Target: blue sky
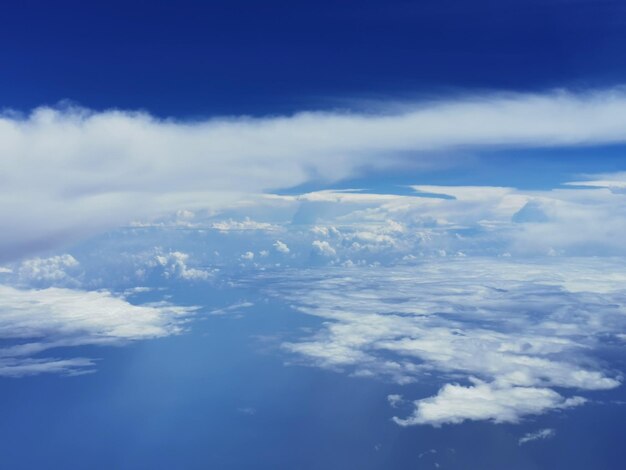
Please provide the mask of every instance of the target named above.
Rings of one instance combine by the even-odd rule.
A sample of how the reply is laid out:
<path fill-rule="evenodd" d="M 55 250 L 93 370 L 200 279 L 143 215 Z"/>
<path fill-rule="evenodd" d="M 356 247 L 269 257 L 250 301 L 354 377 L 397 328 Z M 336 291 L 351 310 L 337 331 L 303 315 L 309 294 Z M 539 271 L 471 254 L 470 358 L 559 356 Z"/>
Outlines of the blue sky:
<path fill-rule="evenodd" d="M 9 468 L 174 468 L 620 468 L 623 460 L 626 305 L 626 79 L 626 8 L 620 1 L 558 1 L 284 2 L 24 2 L 6 5 L 0 18 L 0 264 L 0 449 Z"/>
<path fill-rule="evenodd" d="M 582 89 L 621 85 L 626 66 L 621 49 L 624 41 L 624 5 L 618 1 L 429 1 L 364 1 L 320 2 L 184 1 L 174 3 L 145 1 L 92 3 L 66 1 L 54 3 L 31 1 L 5 5 L 1 22 L 3 74 L 0 83 L 2 105 L 23 110 L 68 99 L 90 108 L 145 109 L 160 116 L 185 117 L 232 114 L 272 114 L 349 105 L 353 100 L 402 99 L 452 95 L 481 90 L 533 91 L 564 87 Z"/>

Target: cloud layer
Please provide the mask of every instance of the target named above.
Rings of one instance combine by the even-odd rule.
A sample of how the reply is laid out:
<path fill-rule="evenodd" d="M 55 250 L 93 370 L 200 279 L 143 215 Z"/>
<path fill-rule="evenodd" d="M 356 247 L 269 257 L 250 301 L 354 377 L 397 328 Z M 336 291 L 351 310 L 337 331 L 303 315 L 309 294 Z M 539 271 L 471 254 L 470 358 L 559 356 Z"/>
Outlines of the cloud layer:
<path fill-rule="evenodd" d="M 364 113 L 346 112 L 302 113 L 287 117 L 214 119 L 194 122 L 159 120 L 144 113 L 117 111 L 95 112 L 74 108 L 62 109 L 40 108 L 25 116 L 5 112 L 0 118 L 0 261 L 18 258 L 46 248 L 59 246 L 79 237 L 129 222 L 134 218 L 155 216 L 163 212 L 199 208 L 218 210 L 242 200 L 243 195 L 302 184 L 313 179 L 335 180 L 393 165 L 416 164 L 431 166 L 439 164 L 431 152 L 469 146 L 532 146 L 591 145 L 626 141 L 626 93 L 619 89 L 581 95 L 554 93 L 539 95 L 485 95 L 452 101 L 402 105 Z"/>

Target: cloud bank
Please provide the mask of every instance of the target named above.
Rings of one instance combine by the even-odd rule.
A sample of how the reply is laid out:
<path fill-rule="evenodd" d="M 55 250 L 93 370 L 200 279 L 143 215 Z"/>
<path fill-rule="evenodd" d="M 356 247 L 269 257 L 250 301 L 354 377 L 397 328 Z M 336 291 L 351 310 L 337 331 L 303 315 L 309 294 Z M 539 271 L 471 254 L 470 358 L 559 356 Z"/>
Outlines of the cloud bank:
<path fill-rule="evenodd" d="M 79 237 L 123 224 L 135 219 L 183 209 L 205 208 L 216 211 L 241 200 L 244 195 L 301 184 L 314 179 L 335 180 L 386 167 L 409 164 L 438 165 L 435 151 L 470 146 L 542 146 L 606 144 L 626 141 L 626 93 L 622 88 L 586 94 L 556 93 L 529 95 L 487 95 L 449 101 L 405 105 L 363 113 L 349 112 L 301 113 L 286 117 L 213 119 L 191 122 L 157 119 L 145 113 L 118 111 L 95 112 L 73 108 L 60 109 L 40 108 L 25 116 L 6 111 L 0 118 L 0 261 L 20 258 L 44 249 L 60 246 Z"/>

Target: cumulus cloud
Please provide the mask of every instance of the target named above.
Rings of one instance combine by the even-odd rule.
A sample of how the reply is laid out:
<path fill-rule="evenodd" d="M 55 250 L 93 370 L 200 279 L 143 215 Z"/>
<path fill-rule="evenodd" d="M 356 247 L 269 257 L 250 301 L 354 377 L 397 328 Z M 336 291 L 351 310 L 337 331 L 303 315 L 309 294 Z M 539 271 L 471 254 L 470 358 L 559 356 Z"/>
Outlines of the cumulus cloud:
<path fill-rule="evenodd" d="M 324 256 L 336 256 L 336 250 L 332 247 L 328 241 L 313 240 L 312 245 L 316 253 L 318 253 Z"/>
<path fill-rule="evenodd" d="M 291 270 L 280 276 L 267 274 L 273 281 L 270 292 L 287 300 L 303 312 L 323 318 L 325 322 L 314 334 L 283 344 L 284 349 L 308 364 L 361 376 L 385 377 L 401 385 L 433 376 L 444 382 L 455 376 L 456 381 L 443 386 L 437 395 L 416 400 L 414 413 L 406 418 L 397 418 L 396 423 L 405 425 L 457 423 L 466 420 L 490 420 L 496 422 L 517 422 L 526 416 L 581 405 L 586 399 L 580 393 L 619 387 L 622 378 L 601 366 L 593 352 L 604 343 L 606 337 L 621 334 L 626 324 L 623 283 L 626 273 L 620 260 L 598 259 L 561 259 L 515 262 L 507 258 L 456 258 L 443 261 L 423 261 L 413 266 L 379 267 L 375 270 L 360 268 L 321 268 L 310 273 Z M 461 377 L 474 382 L 469 386 L 457 384 Z"/>
<path fill-rule="evenodd" d="M 212 273 L 206 270 L 188 267 L 189 254 L 177 251 L 173 251 L 166 254 L 158 254 L 156 255 L 152 264 L 162 267 L 163 271 L 163 276 L 167 278 L 176 278 L 186 280 L 207 280 L 212 277 Z"/>
<path fill-rule="evenodd" d="M 2 261 L 22 257 L 47 248 L 61 246 L 78 237 L 127 223 L 139 217 L 153 217 L 165 212 L 203 208 L 221 209 L 243 201 L 245 195 L 302 184 L 313 179 L 337 180 L 364 170 L 405 164 L 409 158 L 429 167 L 438 163 L 426 156 L 434 151 L 471 146 L 544 146 L 605 144 L 626 141 L 626 94 L 621 88 L 585 94 L 556 93 L 476 96 L 457 100 L 417 104 L 365 113 L 317 112 L 267 118 L 228 118 L 189 122 L 158 119 L 144 113 L 117 111 L 94 112 L 78 108 L 55 109 L 42 107 L 25 116 L 10 112 L 0 116 L 0 159 L 2 167 L 2 183 L 0 191 L 0 253 Z"/>
<path fill-rule="evenodd" d="M 626 231 L 626 192 L 598 186 L 607 182 L 593 179 L 595 175 L 589 175 L 591 185 L 579 187 L 568 185 L 546 190 L 522 190 L 506 187 L 472 186 L 412 186 L 416 193 L 407 195 L 381 194 L 369 194 L 365 192 L 327 190 L 296 196 L 275 196 L 284 202 L 307 207 L 308 217 L 316 222 L 309 232 L 314 240 L 332 242 L 338 258 L 352 259 L 356 256 L 385 263 L 403 258 L 407 260 L 421 256 L 465 255 L 562 256 L 605 256 L 626 254 L 626 241 L 615 234 Z M 596 175 L 610 180 L 615 185 L 624 176 L 620 173 L 611 175 Z M 324 205 L 317 208 L 310 205 L 312 201 L 323 201 Z"/>
<path fill-rule="evenodd" d="M 287 254 L 291 251 L 290 250 L 286 243 L 283 242 L 279 240 L 277 240 L 273 245 L 276 251 L 283 254 Z"/>
<path fill-rule="evenodd" d="M 411 416 L 405 419 L 394 417 L 393 421 L 402 426 L 425 424 L 436 426 L 444 424 L 459 424 L 466 420 L 490 420 L 496 423 L 517 423 L 522 416 L 540 414 L 553 409 L 563 409 L 583 404 L 586 399 L 579 397 L 565 398 L 553 390 L 544 388 L 528 387 L 501 387 L 475 380 L 474 385 L 466 387 L 455 384 L 445 384 L 436 396 L 415 401 L 415 411 Z"/>
<path fill-rule="evenodd" d="M 71 281 L 77 283 L 72 277 L 80 263 L 70 254 L 64 254 L 45 258 L 37 258 L 28 259 L 20 263 L 17 269 L 17 275 L 19 280 L 24 283 L 47 284 L 53 284 Z"/>
<path fill-rule="evenodd" d="M 65 288 L 23 289 L 0 285 L 0 339 L 9 341 L 0 348 L 0 376 L 16 377 L 44 373 L 56 373 L 75 374 L 93 371 L 95 363 L 92 359 L 81 357 L 41 357 L 42 353 L 58 348 L 69 348 L 87 345 L 118 345 L 132 341 L 143 340 L 175 334 L 181 332 L 184 322 L 195 309 L 190 307 L 179 307 L 166 303 L 143 305 L 133 305 L 123 298 L 106 291 L 85 291 Z"/>
<path fill-rule="evenodd" d="M 249 251 L 248 251 L 241 255 L 241 259 L 247 261 L 253 261 L 255 256 L 253 252 Z"/>

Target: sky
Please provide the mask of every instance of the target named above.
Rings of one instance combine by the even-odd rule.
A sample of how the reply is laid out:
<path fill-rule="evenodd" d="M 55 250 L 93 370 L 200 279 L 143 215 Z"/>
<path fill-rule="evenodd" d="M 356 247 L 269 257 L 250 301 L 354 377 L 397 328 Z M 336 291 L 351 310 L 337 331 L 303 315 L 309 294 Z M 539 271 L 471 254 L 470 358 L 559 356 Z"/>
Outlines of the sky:
<path fill-rule="evenodd" d="M 399 468 L 621 468 L 623 459 L 626 316 L 626 79 L 626 7 L 622 2 L 573 0 L 529 1 L 193 2 L 12 2 L 0 16 L 0 351 L 0 448 L 7 466 L 16 469 L 47 468 Z"/>

